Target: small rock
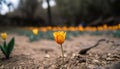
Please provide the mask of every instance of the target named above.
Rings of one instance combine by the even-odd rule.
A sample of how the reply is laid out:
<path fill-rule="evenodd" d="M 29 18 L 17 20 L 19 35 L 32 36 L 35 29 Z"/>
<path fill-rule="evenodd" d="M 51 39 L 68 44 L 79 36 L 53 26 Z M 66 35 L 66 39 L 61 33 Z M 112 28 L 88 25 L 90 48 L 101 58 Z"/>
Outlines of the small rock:
<path fill-rule="evenodd" d="M 71 57 L 72 60 L 76 55 L 74 52 Z"/>
<path fill-rule="evenodd" d="M 107 63 L 105 61 L 101 61 L 103 62 L 101 63 L 105 65 Z"/>
<path fill-rule="evenodd" d="M 92 56 L 92 54 L 90 53 L 87 55 Z"/>
<path fill-rule="evenodd" d="M 107 56 L 108 55 L 103 55 L 102 57 L 104 60 Z"/>
<path fill-rule="evenodd" d="M 47 54 L 46 53 L 45 58 L 50 58 L 50 56 L 51 55 Z"/>
<path fill-rule="evenodd" d="M 96 67 L 93 65 L 89 64 L 88 67 L 88 69 L 94 69 Z"/>
<path fill-rule="evenodd" d="M 109 57 L 105 59 L 108 61 L 113 61 L 114 59 Z"/>
<path fill-rule="evenodd" d="M 50 67 L 54 69 L 56 66 L 57 65 L 50 65 L 52 66 Z"/>
<path fill-rule="evenodd" d="M 67 57 L 67 54 L 64 54 L 64 57 Z M 62 55 L 59 56 L 62 57 Z"/>
<path fill-rule="evenodd" d="M 13 66 L 12 69 L 16 69 L 17 68 Z"/>
<path fill-rule="evenodd" d="M 18 69 L 23 69 L 22 66 L 19 66 Z"/>
<path fill-rule="evenodd" d="M 73 57 L 77 54 L 73 53 L 72 56 Z"/>
<path fill-rule="evenodd" d="M 67 57 L 67 54 L 64 54 L 64 57 Z"/>
<path fill-rule="evenodd" d="M 26 63 L 22 62 L 21 61 L 20 65 L 24 65 Z"/>
<path fill-rule="evenodd" d="M 112 55 L 110 54 L 112 53 L 108 53 L 108 56 Z"/>
<path fill-rule="evenodd" d="M 93 63 L 99 63 L 99 60 L 95 59 L 94 58 Z"/>
<path fill-rule="evenodd" d="M 107 56 L 111 56 L 111 53 L 108 53 Z"/>

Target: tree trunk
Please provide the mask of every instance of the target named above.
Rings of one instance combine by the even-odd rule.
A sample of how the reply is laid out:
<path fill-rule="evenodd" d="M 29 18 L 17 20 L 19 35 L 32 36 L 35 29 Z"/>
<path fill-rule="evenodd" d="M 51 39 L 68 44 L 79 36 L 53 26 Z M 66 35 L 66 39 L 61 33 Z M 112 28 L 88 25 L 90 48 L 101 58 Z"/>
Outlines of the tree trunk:
<path fill-rule="evenodd" d="M 52 20 L 51 9 L 50 5 L 49 0 L 47 0 L 48 8 L 47 7 L 48 19 L 48 25 L 52 25 Z"/>

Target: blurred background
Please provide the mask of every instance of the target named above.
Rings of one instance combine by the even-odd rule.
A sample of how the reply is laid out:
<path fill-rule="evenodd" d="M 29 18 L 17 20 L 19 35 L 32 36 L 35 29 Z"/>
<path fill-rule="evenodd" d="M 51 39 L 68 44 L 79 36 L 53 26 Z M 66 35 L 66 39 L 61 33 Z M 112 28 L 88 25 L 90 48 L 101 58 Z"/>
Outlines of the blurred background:
<path fill-rule="evenodd" d="M 1 51 L 0 52 L 0 69 L 30 69 L 39 69 L 92 69 L 120 69 L 120 0 L 0 0 L 0 34 L 4 32 L 8 34 L 7 42 L 8 41 L 13 37 L 15 37 L 15 48 L 12 55 L 11 54 L 10 60 L 5 60 L 3 55 Z M 61 52 L 59 44 L 57 44 L 54 40 L 53 34 L 55 31 L 59 31 L 61 30 L 66 32 L 66 39 L 63 45 L 64 46 L 65 58 L 65 62 L 63 65 L 61 62 Z M 2 45 L 3 40 L 0 37 L 0 44 Z M 3 47 L 6 48 L 6 45 Z M 9 49 L 8 47 L 7 50 Z M 65 67 L 68 66 L 67 68 Z"/>
<path fill-rule="evenodd" d="M 120 0 L 0 0 L 0 26 L 5 26 L 9 27 L 18 26 L 39 26 L 37 27 L 44 26 L 80 26 L 78 25 L 87 26 L 96 26 L 106 24 L 111 26 L 112 25 L 116 25 L 120 23 Z"/>

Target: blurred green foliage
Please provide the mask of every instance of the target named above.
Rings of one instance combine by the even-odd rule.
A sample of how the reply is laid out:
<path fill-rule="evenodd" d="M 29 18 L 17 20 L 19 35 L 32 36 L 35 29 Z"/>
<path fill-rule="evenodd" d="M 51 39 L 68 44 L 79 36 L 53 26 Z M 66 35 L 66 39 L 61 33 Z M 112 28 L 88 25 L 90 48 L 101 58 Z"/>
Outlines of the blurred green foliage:
<path fill-rule="evenodd" d="M 38 35 L 34 35 L 32 31 L 32 30 L 18 29 L 14 30 L 11 30 L 13 31 L 8 33 L 13 34 L 15 33 L 19 35 L 24 35 L 28 37 L 30 39 L 28 40 L 32 42 L 33 41 L 34 41 L 46 39 L 49 40 L 54 40 L 53 33 L 55 31 L 50 31 L 50 30 L 45 32 L 39 31 Z M 99 36 L 104 35 L 111 36 L 115 37 L 120 38 L 120 30 L 114 30 L 112 31 L 108 30 L 106 31 L 97 31 L 93 32 L 89 31 L 82 31 L 84 32 L 78 31 L 66 31 L 66 40 L 71 40 L 71 37 L 75 37 L 86 34 Z"/>
<path fill-rule="evenodd" d="M 120 38 L 120 30 L 117 30 L 112 33 L 114 37 L 116 37 Z"/>

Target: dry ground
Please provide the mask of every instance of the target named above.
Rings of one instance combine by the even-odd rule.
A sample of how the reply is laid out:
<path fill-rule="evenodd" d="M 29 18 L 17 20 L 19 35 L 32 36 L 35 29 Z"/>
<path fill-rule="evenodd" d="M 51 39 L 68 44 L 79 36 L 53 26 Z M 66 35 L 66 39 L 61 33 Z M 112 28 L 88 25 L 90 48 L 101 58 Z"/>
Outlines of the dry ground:
<path fill-rule="evenodd" d="M 119 44 L 120 40 L 119 38 L 115 38 L 108 36 L 96 36 L 86 35 L 82 35 L 78 37 L 72 37 L 72 39 L 70 40 L 66 40 L 63 45 L 64 46 L 65 56 L 65 63 L 63 66 L 61 63 L 61 56 L 60 58 L 61 52 L 60 47 L 55 41 L 49 40 L 39 40 L 34 42 L 30 42 L 26 36 L 19 36 L 16 34 L 11 34 L 8 36 L 8 40 L 13 37 L 15 37 L 16 43 L 15 42 L 15 47 L 11 55 L 11 58 L 8 60 L 4 59 L 4 55 L 0 52 L 0 69 L 117 69 L 116 67 L 119 67 L 118 69 L 120 69 L 120 42 Z M 109 41 L 105 41 L 101 42 L 100 43 L 97 47 L 92 49 L 89 51 L 88 51 L 86 55 L 82 55 L 78 54 L 80 50 L 94 45 L 99 39 L 103 39 L 103 38 Z M 110 41 L 114 41 L 115 43 L 110 42 Z M 1 40 L 0 40 L 1 43 L 3 41 Z"/>

